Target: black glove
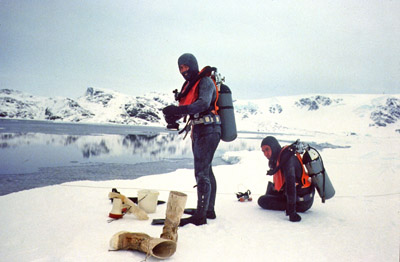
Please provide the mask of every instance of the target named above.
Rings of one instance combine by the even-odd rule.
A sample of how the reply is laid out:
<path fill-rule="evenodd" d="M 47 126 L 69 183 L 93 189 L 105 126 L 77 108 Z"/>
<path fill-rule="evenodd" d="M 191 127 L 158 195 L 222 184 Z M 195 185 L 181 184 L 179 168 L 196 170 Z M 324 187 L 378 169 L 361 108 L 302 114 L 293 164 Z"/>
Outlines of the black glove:
<path fill-rule="evenodd" d="M 180 113 L 179 107 L 174 105 L 170 105 L 166 107 L 162 110 L 164 115 L 170 116 L 171 115 L 179 115 Z"/>
<path fill-rule="evenodd" d="M 271 169 L 267 171 L 266 175 L 271 176 L 275 174 L 276 173 L 274 169 Z"/>
<path fill-rule="evenodd" d="M 289 216 L 289 220 L 292 222 L 297 222 L 301 221 L 301 216 L 297 214 L 296 209 L 296 204 L 287 204 L 286 211 L 286 215 Z"/>
<path fill-rule="evenodd" d="M 162 110 L 164 115 L 183 115 L 188 114 L 187 111 L 187 106 L 178 106 L 180 107 L 173 105 L 169 105 Z"/>
<path fill-rule="evenodd" d="M 296 213 L 289 215 L 289 220 L 292 222 L 297 222 L 301 221 L 301 216 Z"/>
<path fill-rule="evenodd" d="M 167 129 L 174 129 L 178 130 L 179 128 L 179 124 L 177 122 L 181 117 L 182 116 L 166 115 L 164 116 L 167 123 Z"/>

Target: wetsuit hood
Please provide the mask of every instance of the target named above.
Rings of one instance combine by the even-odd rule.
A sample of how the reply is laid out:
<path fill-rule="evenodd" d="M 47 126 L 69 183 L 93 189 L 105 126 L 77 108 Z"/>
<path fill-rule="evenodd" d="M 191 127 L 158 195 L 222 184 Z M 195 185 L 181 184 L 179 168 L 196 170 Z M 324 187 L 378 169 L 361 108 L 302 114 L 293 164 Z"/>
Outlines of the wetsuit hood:
<path fill-rule="evenodd" d="M 282 148 L 276 138 L 271 136 L 267 136 L 262 140 L 261 145 L 262 146 L 266 145 L 270 146 L 272 152 L 270 160 L 270 165 L 274 163 L 278 160 L 279 154 Z"/>
<path fill-rule="evenodd" d="M 194 55 L 189 53 L 184 53 L 186 54 L 181 55 L 178 60 L 178 67 L 182 65 L 186 65 L 189 67 L 188 74 L 186 77 L 184 75 L 185 80 L 189 81 L 195 78 L 199 72 L 198 64 L 197 60 Z"/>

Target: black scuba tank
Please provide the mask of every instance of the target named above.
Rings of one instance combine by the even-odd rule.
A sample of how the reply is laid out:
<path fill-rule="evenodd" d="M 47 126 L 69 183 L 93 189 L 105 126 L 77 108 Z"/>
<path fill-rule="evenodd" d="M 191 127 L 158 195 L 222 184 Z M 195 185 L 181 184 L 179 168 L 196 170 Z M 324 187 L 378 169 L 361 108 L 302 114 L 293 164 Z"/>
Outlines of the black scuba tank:
<path fill-rule="evenodd" d="M 235 119 L 234 110 L 231 91 L 228 86 L 221 83 L 219 93 L 219 97 L 217 103 L 218 108 L 219 106 L 218 114 L 221 119 L 221 140 L 225 142 L 230 142 L 236 139 L 237 135 L 237 132 Z"/>

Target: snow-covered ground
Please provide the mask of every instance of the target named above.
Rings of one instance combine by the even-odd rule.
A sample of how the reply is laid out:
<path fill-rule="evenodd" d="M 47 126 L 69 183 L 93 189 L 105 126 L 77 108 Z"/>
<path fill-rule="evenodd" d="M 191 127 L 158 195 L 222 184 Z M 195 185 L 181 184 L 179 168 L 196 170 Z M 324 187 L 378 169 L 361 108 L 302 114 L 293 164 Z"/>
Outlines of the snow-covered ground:
<path fill-rule="evenodd" d="M 253 132 L 241 132 L 241 139 L 231 143 L 221 142 L 220 148 L 225 148 L 223 158 L 232 164 L 214 166 L 218 187 L 216 208 L 217 220 L 208 220 L 208 225 L 198 226 L 188 225 L 178 230 L 179 238 L 177 252 L 167 261 L 376 261 L 399 261 L 400 231 L 400 146 L 399 95 L 386 96 L 372 95 L 332 95 L 324 96 L 279 97 L 261 100 L 235 102 L 236 117 L 239 130 Z M 112 206 L 107 196 L 113 187 L 118 188 L 121 193 L 128 196 L 136 196 L 138 189 L 154 189 L 160 192 L 159 199 L 166 201 L 170 190 L 178 190 L 188 194 L 187 207 L 195 207 L 196 195 L 193 169 L 179 169 L 173 172 L 141 177 L 134 180 L 78 181 L 13 193 L 0 197 L 1 214 L 0 219 L 0 261 L 142 261 L 146 259 L 145 254 L 133 251 L 108 251 L 109 239 L 119 231 L 143 232 L 157 238 L 161 233 L 162 226 L 150 226 L 152 218 L 164 218 L 166 205 L 159 205 L 155 214 L 149 214 L 150 220 L 140 221 L 131 214 L 111 223 L 106 223 Z M 258 207 L 256 199 L 265 192 L 267 182 L 273 178 L 266 176 L 267 162 L 259 148 L 260 139 L 269 134 L 275 135 L 284 145 L 299 138 L 303 141 L 326 146 L 321 152 L 327 172 L 336 190 L 336 195 L 322 204 L 320 198 L 316 195 L 314 206 L 303 215 L 301 223 L 291 223 L 283 212 L 267 211 Z M 238 203 L 235 193 L 251 189 L 253 202 Z M 105 99 L 103 104 L 109 104 L 113 101 Z M 158 260 L 150 257 L 147 261 Z M 101 98 L 107 98 L 103 92 Z M 390 102 L 389 97 L 396 98 Z"/>
<path fill-rule="evenodd" d="M 179 229 L 178 250 L 168 261 L 363 261 L 399 261 L 400 229 L 400 196 L 399 183 L 400 155 L 399 150 L 400 140 L 398 136 L 382 137 L 309 133 L 303 140 L 339 145 L 343 148 L 325 149 L 321 152 L 330 178 L 336 190 L 336 196 L 322 204 L 317 195 L 314 206 L 303 215 L 301 223 L 290 223 L 283 212 L 267 211 L 258 207 L 257 198 L 264 193 L 269 177 L 265 176 L 267 168 L 267 161 L 259 150 L 226 152 L 224 158 L 239 160 L 236 164 L 216 166 L 214 170 L 218 185 L 218 191 L 216 208 L 217 220 L 208 220 L 208 225 L 198 226 L 188 225 Z M 157 238 L 161 234 L 162 226 L 150 226 L 151 219 L 164 217 L 166 205 L 158 205 L 156 213 L 149 214 L 150 220 L 138 221 L 134 215 L 127 215 L 122 219 L 107 224 L 108 216 L 112 206 L 107 196 L 113 186 L 126 196 L 136 196 L 137 190 L 145 188 L 159 190 L 159 199 L 167 200 L 170 189 L 188 193 L 187 207 L 194 207 L 196 200 L 193 169 L 180 169 L 175 172 L 144 177 L 134 180 L 117 180 L 100 182 L 88 181 L 79 181 L 14 193 L 0 197 L 1 210 L 0 261 L 143 261 L 146 254 L 134 251 L 108 251 L 108 243 L 113 234 L 120 231 L 143 232 Z M 237 202 L 235 192 L 251 189 L 254 200 L 250 202 Z M 293 140 L 292 135 L 277 135 L 278 140 Z M 157 261 L 154 257 L 146 261 Z"/>

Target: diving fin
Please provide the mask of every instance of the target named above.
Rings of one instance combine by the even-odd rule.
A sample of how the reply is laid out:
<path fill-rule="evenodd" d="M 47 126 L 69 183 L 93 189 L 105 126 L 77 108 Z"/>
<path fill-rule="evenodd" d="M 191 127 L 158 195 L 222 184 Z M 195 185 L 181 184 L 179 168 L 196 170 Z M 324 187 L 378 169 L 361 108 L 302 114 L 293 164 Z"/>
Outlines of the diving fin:
<path fill-rule="evenodd" d="M 164 225 L 165 219 L 153 219 L 151 223 L 151 225 Z"/>

